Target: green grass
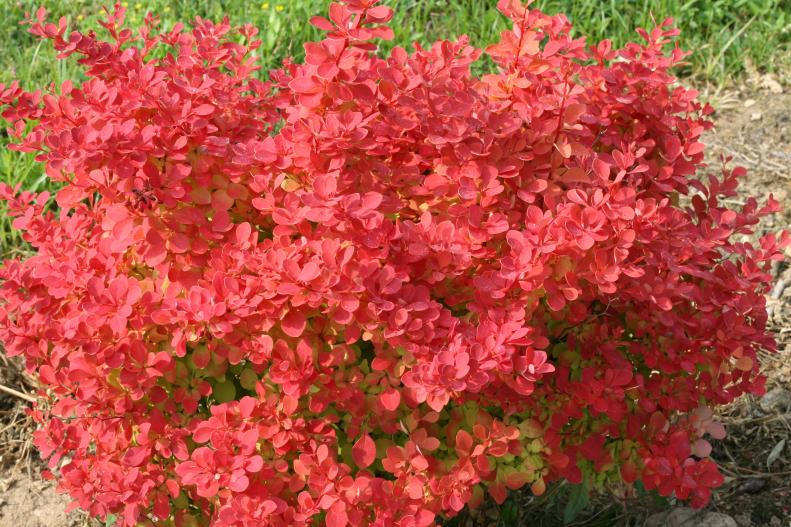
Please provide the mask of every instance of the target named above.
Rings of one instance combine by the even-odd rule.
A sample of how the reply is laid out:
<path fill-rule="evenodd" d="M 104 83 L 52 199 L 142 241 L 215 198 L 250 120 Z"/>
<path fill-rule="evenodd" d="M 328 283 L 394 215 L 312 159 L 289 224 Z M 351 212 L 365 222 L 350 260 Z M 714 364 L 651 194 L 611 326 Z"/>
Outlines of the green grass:
<path fill-rule="evenodd" d="M 682 75 L 720 86 L 740 76 L 747 57 L 760 69 L 771 71 L 791 62 L 791 0 L 536 0 L 534 5 L 549 13 L 565 13 L 575 25 L 577 35 L 587 35 L 590 41 L 608 38 L 619 44 L 636 38 L 635 27 L 652 25 L 652 16 L 658 21 L 672 15 L 682 30 L 681 45 L 694 53 Z M 149 0 L 125 2 L 130 23 L 139 23 L 147 10 L 160 15 L 166 28 L 176 21 L 188 21 L 197 16 L 214 19 L 227 15 L 236 23 L 249 22 L 261 29 L 263 75 L 287 56 L 301 58 L 303 42 L 318 38 L 320 33 L 306 22 L 312 14 L 326 14 L 328 0 L 287 0 L 260 2 L 237 0 Z M 66 16 L 70 22 L 83 29 L 97 28 L 98 4 L 95 0 L 0 0 L 0 83 L 19 78 L 24 88 L 33 89 L 68 79 L 80 79 L 80 71 L 74 61 L 57 61 L 49 44 L 36 41 L 18 22 L 38 5 L 46 5 L 55 17 Z M 397 10 L 393 25 L 396 35 L 395 41 L 384 46 L 400 45 L 409 47 L 412 42 L 428 43 L 434 40 L 468 34 L 474 44 L 482 46 L 495 40 L 508 23 L 496 10 L 496 0 L 384 0 Z M 39 189 L 47 184 L 41 176 L 41 168 L 33 163 L 30 156 L 5 151 L 6 138 L 0 135 L 0 181 L 21 182 L 26 189 Z M 0 254 L 19 244 L 19 238 L 10 232 L 8 223 L 0 214 Z"/>
<path fill-rule="evenodd" d="M 591 41 L 609 37 L 618 45 L 636 37 L 634 28 L 651 26 L 653 17 L 658 20 L 673 16 L 682 30 L 681 46 L 694 52 L 688 74 L 720 84 L 742 71 L 744 58 L 748 57 L 758 66 L 770 70 L 777 66 L 777 59 L 791 50 L 791 2 L 787 0 L 536 0 L 533 5 L 549 13 L 565 13 L 574 24 L 578 35 L 587 35 Z M 285 0 L 267 2 L 231 0 L 150 0 L 146 2 L 125 2 L 131 23 L 139 22 L 147 10 L 159 14 L 166 26 L 200 16 L 217 20 L 227 14 L 233 22 L 250 22 L 261 29 L 264 44 L 262 64 L 268 68 L 276 66 L 284 56 L 301 57 L 303 42 L 317 38 L 320 33 L 306 22 L 312 14 L 326 14 L 328 0 Z M 469 34 L 475 44 L 483 45 L 494 40 L 507 23 L 496 9 L 496 0 L 384 0 L 397 10 L 393 24 L 396 34 L 395 44 L 407 46 L 414 41 L 428 42 L 464 33 Z M 14 22 L 23 19 L 24 12 L 40 4 L 47 6 L 55 16 L 64 16 L 81 28 L 96 28 L 94 22 L 100 10 L 94 0 L 7 0 L 0 3 L 0 17 L 5 23 L 0 29 L 0 80 L 8 80 L 14 71 L 22 81 L 41 81 L 74 74 L 74 66 L 53 66 L 53 52 L 37 47 L 36 41 Z"/>

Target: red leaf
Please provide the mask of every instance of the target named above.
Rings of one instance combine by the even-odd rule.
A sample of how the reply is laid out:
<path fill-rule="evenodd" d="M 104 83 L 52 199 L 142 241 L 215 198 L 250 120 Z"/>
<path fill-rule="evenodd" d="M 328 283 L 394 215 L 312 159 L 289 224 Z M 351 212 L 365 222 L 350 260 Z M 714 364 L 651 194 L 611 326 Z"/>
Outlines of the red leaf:
<path fill-rule="evenodd" d="M 231 476 L 229 483 L 229 488 L 235 492 L 243 492 L 248 488 L 249 484 L 249 480 L 247 476 L 242 474 L 238 475 L 235 474 Z"/>
<path fill-rule="evenodd" d="M 309 77 L 298 77 L 289 82 L 289 87 L 293 90 L 298 93 L 312 93 L 316 92 L 320 88 L 317 82 L 313 79 Z"/>
<path fill-rule="evenodd" d="M 337 182 L 335 177 L 327 175 L 318 177 L 314 181 L 314 190 L 319 198 L 325 199 L 330 198 L 337 191 Z"/>
<path fill-rule="evenodd" d="M 352 456 L 357 466 L 364 469 L 370 466 L 376 460 L 376 446 L 374 440 L 367 434 L 363 434 L 352 447 Z"/>
<path fill-rule="evenodd" d="M 393 11 L 390 7 L 380 5 L 369 9 L 366 13 L 366 21 L 369 22 L 381 23 L 385 23 L 391 19 L 393 15 Z"/>
<path fill-rule="evenodd" d="M 132 467 L 138 467 L 142 465 L 149 456 L 149 449 L 145 447 L 130 447 L 127 451 L 123 459 L 125 464 Z"/>
<path fill-rule="evenodd" d="M 341 501 L 336 501 L 328 511 L 326 517 L 326 527 L 345 527 L 348 523 L 348 518 L 346 510 L 346 504 Z"/>
<path fill-rule="evenodd" d="M 395 411 L 399 406 L 401 399 L 400 392 L 395 389 L 391 387 L 385 391 L 380 394 L 379 399 L 381 403 L 384 408 L 390 411 Z"/>
<path fill-rule="evenodd" d="M 209 115 L 215 111 L 215 106 L 211 104 L 203 104 L 193 108 L 193 113 L 200 116 L 204 116 Z"/>
<path fill-rule="evenodd" d="M 67 186 L 58 191 L 56 201 L 60 207 L 67 210 L 73 207 L 87 196 L 87 193 L 82 189 L 73 185 Z"/>
<path fill-rule="evenodd" d="M 457 453 L 461 456 L 465 456 L 469 455 L 472 449 L 473 442 L 473 438 L 467 431 L 463 430 L 459 430 L 456 435 L 455 441 L 455 445 Z"/>
<path fill-rule="evenodd" d="M 598 158 L 593 161 L 593 169 L 597 176 L 601 179 L 606 181 L 609 177 L 610 173 L 610 165 L 601 159 Z"/>
<path fill-rule="evenodd" d="M 306 326 L 306 316 L 300 311 L 292 308 L 281 321 L 281 327 L 284 333 L 291 337 L 299 337 L 303 332 Z"/>
<path fill-rule="evenodd" d="M 238 244 L 242 246 L 246 246 L 250 241 L 250 236 L 252 232 L 252 226 L 247 222 L 243 222 L 238 225 L 236 229 L 236 239 Z"/>
<path fill-rule="evenodd" d="M 309 19 L 310 24 L 319 29 L 325 31 L 333 31 L 335 28 L 331 22 L 325 18 L 320 16 L 314 16 Z"/>

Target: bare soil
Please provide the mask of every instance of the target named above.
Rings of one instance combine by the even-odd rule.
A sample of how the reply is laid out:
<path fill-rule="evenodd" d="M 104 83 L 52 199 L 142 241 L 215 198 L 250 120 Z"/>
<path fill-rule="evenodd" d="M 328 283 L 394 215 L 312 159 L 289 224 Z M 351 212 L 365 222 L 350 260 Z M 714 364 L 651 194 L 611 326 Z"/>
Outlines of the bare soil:
<path fill-rule="evenodd" d="M 787 526 L 791 517 L 791 399 L 791 278 L 790 259 L 774 267 L 771 295 L 768 299 L 769 325 L 778 337 L 778 353 L 761 355 L 763 370 L 767 378 L 767 391 L 771 393 L 763 398 L 745 397 L 720 411 L 721 417 L 728 429 L 728 437 L 716 445 L 713 453 L 727 477 L 727 484 L 715 495 L 711 508 L 731 514 L 741 527 Z M 791 91 L 781 93 L 777 85 L 763 83 L 764 91 L 744 90 L 731 96 L 729 103 L 715 115 L 716 128 L 706 139 L 713 169 L 717 155 L 732 157 L 732 164 L 744 166 L 750 170 L 740 189 L 740 197 L 732 204 L 737 206 L 750 195 L 760 199 L 772 194 L 783 206 L 782 212 L 764 220 L 755 235 L 791 228 Z"/>
<path fill-rule="evenodd" d="M 69 500 L 66 496 L 56 493 L 53 484 L 42 480 L 34 474 L 18 473 L 5 480 L 0 480 L 0 527 L 82 527 L 88 525 L 83 514 L 77 511 L 65 513 Z"/>

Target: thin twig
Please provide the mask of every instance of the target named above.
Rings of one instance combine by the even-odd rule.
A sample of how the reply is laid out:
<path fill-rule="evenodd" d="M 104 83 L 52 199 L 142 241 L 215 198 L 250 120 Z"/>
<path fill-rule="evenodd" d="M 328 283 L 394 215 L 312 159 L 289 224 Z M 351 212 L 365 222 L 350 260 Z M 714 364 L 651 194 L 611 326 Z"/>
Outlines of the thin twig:
<path fill-rule="evenodd" d="M 783 414 L 776 414 L 753 418 L 732 419 L 726 417 L 722 418 L 722 422 L 729 425 L 735 425 L 759 423 L 773 422 L 774 421 L 791 419 L 791 413 L 787 413 Z"/>
<path fill-rule="evenodd" d="M 772 290 L 771 295 L 770 295 L 772 299 L 779 299 L 781 296 L 786 286 L 784 279 L 779 279 L 776 283 Z"/>
<path fill-rule="evenodd" d="M 16 397 L 22 399 L 31 403 L 36 403 L 37 399 L 34 397 L 27 394 L 6 386 L 1 384 L 0 385 L 0 391 L 7 393 Z"/>
<path fill-rule="evenodd" d="M 729 464 L 725 464 L 724 466 L 728 466 L 739 478 L 761 476 L 769 478 L 770 477 L 784 476 L 791 475 L 791 471 L 767 472 L 758 471 L 754 470 L 744 467 L 739 467 L 729 466 Z M 750 476 L 744 476 L 739 473 L 745 474 L 744 473 L 750 474 Z"/>

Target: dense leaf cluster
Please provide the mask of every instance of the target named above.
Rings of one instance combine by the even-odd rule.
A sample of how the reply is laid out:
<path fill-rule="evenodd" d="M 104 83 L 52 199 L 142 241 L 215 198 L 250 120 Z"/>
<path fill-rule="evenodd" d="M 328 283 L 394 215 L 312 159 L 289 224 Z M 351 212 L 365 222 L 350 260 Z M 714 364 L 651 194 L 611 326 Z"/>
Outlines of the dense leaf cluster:
<path fill-rule="evenodd" d="M 775 346 L 767 331 L 764 292 L 771 260 L 779 258 L 789 236 L 766 235 L 754 246 L 742 239 L 777 202 L 729 209 L 721 198 L 734 195 L 741 169 L 702 177 L 706 115 L 712 111 L 667 73 L 685 54 L 668 46 L 677 32 L 666 22 L 622 49 L 572 38 L 566 17 L 545 15 L 514 0 L 500 0 L 500 9 L 515 25 L 485 51 L 499 70 L 477 78 L 469 70 L 482 53 L 461 39 L 380 57 L 373 41 L 390 37 L 391 10 L 373 0 L 345 0 L 310 22 L 327 33 L 324 41 L 306 44 L 305 63 L 287 63 L 266 82 L 255 80 L 256 29 L 200 20 L 161 33 L 152 14 L 136 32 L 124 27 L 124 9 L 117 5 L 103 24 L 109 40 L 47 21 L 43 9 L 30 20 L 32 33 L 52 41 L 63 57 L 78 56 L 88 80 L 28 93 L 15 84 L 0 87 L 0 104 L 22 151 L 35 152 L 51 178 L 62 183 L 56 213 L 47 208 L 48 197 L 3 187 L 1 194 L 36 255 L 6 262 L 0 271 L 0 337 L 10 355 L 22 355 L 40 378 L 46 403 L 33 412 L 42 425 L 34 439 L 67 493 L 94 516 L 117 516 L 124 526 L 373 526 L 424 527 L 481 500 L 486 489 L 497 501 L 526 484 L 537 494 L 558 478 L 599 488 L 635 483 L 703 505 L 722 480 L 705 437 L 725 434 L 709 408 L 763 389 L 755 352 Z"/>

